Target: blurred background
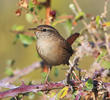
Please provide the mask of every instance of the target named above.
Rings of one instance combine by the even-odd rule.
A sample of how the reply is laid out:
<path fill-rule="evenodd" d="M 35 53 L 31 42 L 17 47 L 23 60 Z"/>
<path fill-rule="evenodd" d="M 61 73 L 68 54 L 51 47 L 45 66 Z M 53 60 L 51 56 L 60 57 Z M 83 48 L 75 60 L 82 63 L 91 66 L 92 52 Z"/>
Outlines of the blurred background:
<path fill-rule="evenodd" d="M 24 25 L 25 29 L 29 28 L 30 27 L 36 26 L 36 24 L 28 23 L 26 20 L 24 15 L 22 13 L 22 16 L 18 17 L 16 16 L 15 12 L 18 6 L 18 4 L 17 6 L 18 0 L 0 0 L 0 74 L 0 79 L 1 79 L 7 76 L 5 73 L 5 70 L 7 66 L 7 62 L 12 59 L 16 60 L 15 61 L 15 65 L 14 63 L 13 69 L 21 69 L 37 61 L 38 61 L 42 60 L 38 57 L 35 46 L 35 42 L 31 45 L 26 48 L 18 41 L 16 45 L 13 45 L 13 42 L 15 38 L 15 34 L 12 32 L 11 31 L 13 25 Z M 103 12 L 104 2 L 104 0 L 77 0 L 80 6 L 85 13 L 90 14 L 95 16 Z M 72 2 L 72 0 L 52 0 L 52 9 L 56 10 L 58 14 L 64 15 L 68 14 L 72 14 L 72 12 L 70 8 L 69 9 L 69 4 L 73 3 Z M 37 70 L 36 70 L 28 75 L 27 75 L 20 80 L 23 80 L 26 82 L 33 81 L 31 80 L 39 81 L 41 78 L 41 69 Z M 65 78 L 65 71 L 60 69 L 62 68 L 60 67 L 59 67 L 58 71 L 62 71 L 62 74 L 58 74 L 60 75 L 58 77 L 54 77 L 53 73 L 51 71 L 50 75 L 53 81 L 58 80 L 56 81 L 61 80 Z M 68 32 L 63 24 L 58 24 L 56 27 L 62 35 L 66 38 L 68 37 L 67 32 Z M 84 59 L 83 63 L 80 64 L 80 67 L 87 68 L 89 68 L 89 65 L 92 64 L 93 59 L 92 58 L 88 60 L 86 60 L 89 58 Z M 79 22 L 75 30 L 73 30 L 78 32 L 82 28 L 82 24 L 80 23 Z M 42 9 L 41 16 L 44 16 L 44 13 Z M 109 11 L 107 12 L 110 14 L 110 6 L 108 6 Z M 110 19 L 110 15 L 108 15 L 107 14 L 108 20 Z M 45 0 L 41 0 L 43 1 Z M 20 82 L 22 81 L 18 81 Z"/>

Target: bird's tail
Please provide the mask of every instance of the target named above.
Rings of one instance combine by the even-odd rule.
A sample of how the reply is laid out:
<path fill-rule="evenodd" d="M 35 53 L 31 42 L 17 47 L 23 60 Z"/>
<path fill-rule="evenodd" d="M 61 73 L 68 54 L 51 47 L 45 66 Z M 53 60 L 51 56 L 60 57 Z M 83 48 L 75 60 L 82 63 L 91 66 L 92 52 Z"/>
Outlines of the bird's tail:
<path fill-rule="evenodd" d="M 79 37 L 80 33 L 76 33 L 72 34 L 69 38 L 68 36 L 67 41 L 71 46 L 73 42 Z"/>

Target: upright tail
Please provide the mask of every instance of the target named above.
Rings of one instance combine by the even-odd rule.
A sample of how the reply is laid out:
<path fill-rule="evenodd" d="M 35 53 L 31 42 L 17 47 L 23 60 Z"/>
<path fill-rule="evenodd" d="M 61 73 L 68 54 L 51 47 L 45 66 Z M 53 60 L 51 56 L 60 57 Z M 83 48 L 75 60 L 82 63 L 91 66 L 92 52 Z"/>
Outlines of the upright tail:
<path fill-rule="evenodd" d="M 79 37 L 80 33 L 76 33 L 72 34 L 69 38 L 68 36 L 67 41 L 71 46 L 73 42 Z"/>

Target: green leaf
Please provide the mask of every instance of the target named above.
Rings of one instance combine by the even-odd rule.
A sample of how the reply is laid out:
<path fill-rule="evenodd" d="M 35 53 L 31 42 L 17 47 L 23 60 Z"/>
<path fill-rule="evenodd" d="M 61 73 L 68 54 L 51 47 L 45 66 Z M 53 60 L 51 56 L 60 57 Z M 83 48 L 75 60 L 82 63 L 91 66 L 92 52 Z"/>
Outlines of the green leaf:
<path fill-rule="evenodd" d="M 38 7 L 36 5 L 35 9 L 35 13 L 37 16 L 38 12 Z"/>
<path fill-rule="evenodd" d="M 42 78 L 46 78 L 47 74 L 46 72 L 42 72 Z"/>
<path fill-rule="evenodd" d="M 54 73 L 55 76 L 57 77 L 59 75 L 59 71 L 58 68 L 55 68 Z"/>
<path fill-rule="evenodd" d="M 92 90 L 93 86 L 93 80 L 92 79 L 88 79 L 86 83 L 85 82 L 86 90 Z"/>
<path fill-rule="evenodd" d="M 17 98 L 13 97 L 9 100 L 17 100 L 15 99 Z"/>
<path fill-rule="evenodd" d="M 44 7 L 42 5 L 38 5 L 36 6 L 38 10 L 40 10 Z"/>
<path fill-rule="evenodd" d="M 13 31 L 23 31 L 24 30 L 24 26 L 22 25 L 14 25 L 12 28 Z"/>
<path fill-rule="evenodd" d="M 32 85 L 32 81 L 29 81 L 28 85 Z"/>
<path fill-rule="evenodd" d="M 23 96 L 22 94 L 17 94 L 19 95 L 15 97 L 17 97 L 17 100 L 22 100 Z"/>
<path fill-rule="evenodd" d="M 44 83 L 46 79 L 47 75 L 47 73 L 46 72 L 42 72 L 41 74 L 42 78 L 42 83 Z"/>
<path fill-rule="evenodd" d="M 97 63 L 98 62 L 102 59 L 102 56 L 103 58 L 106 54 L 108 52 L 103 50 L 100 54 L 97 59 Z"/>
<path fill-rule="evenodd" d="M 23 34 L 19 34 L 19 38 L 24 45 L 24 46 L 28 46 L 28 45 L 32 44 L 32 43 L 34 39 L 34 38 Z"/>
<path fill-rule="evenodd" d="M 36 93 L 38 94 L 36 95 L 42 96 L 44 94 L 42 93 L 44 92 L 40 91 Z"/>
<path fill-rule="evenodd" d="M 5 71 L 6 75 L 11 76 L 13 75 L 13 69 L 11 67 L 7 67 Z"/>
<path fill-rule="evenodd" d="M 100 20 L 100 16 L 96 16 L 96 23 L 99 27 L 100 22 L 99 24 Z"/>
<path fill-rule="evenodd" d="M 27 13 L 26 16 L 26 20 L 30 23 L 32 23 L 33 19 L 34 21 L 34 17 L 31 13 Z"/>
<path fill-rule="evenodd" d="M 35 98 L 35 94 L 31 92 L 30 92 L 28 97 L 29 99 L 30 100 L 34 99 Z"/>
<path fill-rule="evenodd" d="M 18 39 L 19 39 L 19 34 L 17 34 L 13 42 L 14 46 L 16 44 Z"/>
<path fill-rule="evenodd" d="M 110 67 L 110 61 L 102 60 L 101 63 L 102 66 L 109 69 Z"/>
<path fill-rule="evenodd" d="M 13 66 L 15 64 L 15 60 L 13 59 L 11 59 L 7 61 L 7 65 L 9 66 Z"/>
<path fill-rule="evenodd" d="M 34 9 L 34 5 L 32 1 L 32 0 L 30 0 L 29 3 L 29 9 L 32 13 Z"/>
<path fill-rule="evenodd" d="M 71 33 L 72 29 L 72 21 L 71 20 L 67 20 L 66 23 L 66 24 L 68 28 L 69 33 Z"/>
<path fill-rule="evenodd" d="M 75 18 L 76 22 L 77 21 L 84 17 L 85 15 L 85 13 L 83 12 L 79 12 L 77 16 Z"/>
<path fill-rule="evenodd" d="M 78 93 L 78 91 L 74 91 L 72 95 L 72 100 L 75 100 L 76 96 Z"/>

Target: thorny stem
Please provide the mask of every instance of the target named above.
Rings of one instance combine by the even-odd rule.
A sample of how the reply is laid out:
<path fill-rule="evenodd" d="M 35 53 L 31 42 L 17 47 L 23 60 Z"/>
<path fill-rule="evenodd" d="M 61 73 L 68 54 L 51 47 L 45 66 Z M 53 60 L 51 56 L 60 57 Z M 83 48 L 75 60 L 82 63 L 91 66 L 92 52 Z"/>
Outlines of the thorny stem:
<path fill-rule="evenodd" d="M 75 66 L 76 67 L 78 65 L 78 62 L 79 62 L 79 58 L 77 57 L 75 58 L 72 66 L 70 65 L 70 69 L 67 76 L 67 83 L 70 84 L 71 79 L 70 78 L 71 73 L 73 72 Z M 18 94 L 18 90 L 20 90 L 21 89 L 21 90 L 24 89 L 24 87 L 26 87 L 25 89 L 28 89 L 28 87 L 26 85 L 21 85 L 21 87 L 17 88 L 15 90 L 17 89 L 17 92 L 14 91 L 14 92 L 11 91 L 10 89 L 9 91 L 5 91 L 5 92 L 0 93 L 0 96 L 4 96 L 5 97 L 5 96 L 9 96 L 9 93 L 12 93 L 12 94 L 10 94 L 10 97 L 13 93 L 15 93 L 15 95 Z M 50 24 L 49 17 L 50 17 L 50 11 L 51 11 L 51 8 L 50 8 L 50 0 L 47 0 L 47 3 L 46 3 L 46 24 Z M 83 23 L 88 30 L 89 33 L 92 33 L 92 30 L 90 28 L 88 28 L 88 25 L 85 20 L 82 20 Z M 104 6 L 104 16 L 106 16 L 107 13 L 107 3 L 108 3 L 108 0 L 106 0 L 106 2 L 105 2 L 105 6 Z M 79 12 L 81 12 L 81 8 L 79 6 L 76 0 L 73 0 L 74 4 L 75 4 Z M 106 44 L 107 44 L 106 48 L 107 47 L 109 52 L 108 53 L 110 54 L 110 51 L 108 46 L 108 37 L 107 37 L 107 33 L 105 33 L 105 36 L 107 39 L 106 39 L 107 41 L 106 41 Z M 19 91 L 19 93 L 24 93 L 24 92 L 27 92 L 28 90 L 27 91 Z M 95 42 L 96 45 L 96 41 L 94 40 L 94 37 L 92 37 L 94 42 Z M 55 84 L 52 84 L 52 88 L 51 89 L 53 88 L 53 86 L 55 86 Z M 35 86 L 35 89 L 38 89 L 38 87 Z M 5 93 L 7 93 L 7 95 L 4 96 Z M 49 88 L 51 87 L 51 85 L 49 85 Z M 17 78 L 21 77 L 22 75 L 18 77 Z M 46 90 L 49 89 L 46 87 Z M 33 0 L 37 2 L 37 0 Z M 30 91 L 33 91 L 33 90 L 30 90 Z M 31 88 L 33 88 L 30 86 Z M 42 86 L 40 88 L 42 88 Z M 45 85 L 43 87 L 44 87 Z M 21 88 L 22 87 L 22 89 Z M 23 74 L 24 75 L 24 74 Z M 74 74 L 75 75 L 75 74 Z M 77 79 L 77 78 L 76 79 Z M 34 86 L 34 85 L 33 85 Z M 13 89 L 14 90 L 14 89 Z M 10 92 L 11 91 L 11 92 Z M 94 99 L 95 99 L 95 98 Z"/>
<path fill-rule="evenodd" d="M 50 83 L 46 84 L 32 85 L 25 85 L 24 83 L 20 86 L 16 88 L 11 89 L 3 92 L 0 92 L 0 98 L 4 98 L 12 96 L 14 97 L 21 93 L 22 95 L 22 93 L 33 92 L 45 91 L 55 89 L 62 88 L 66 85 L 63 83 L 57 82 L 59 83 Z"/>

